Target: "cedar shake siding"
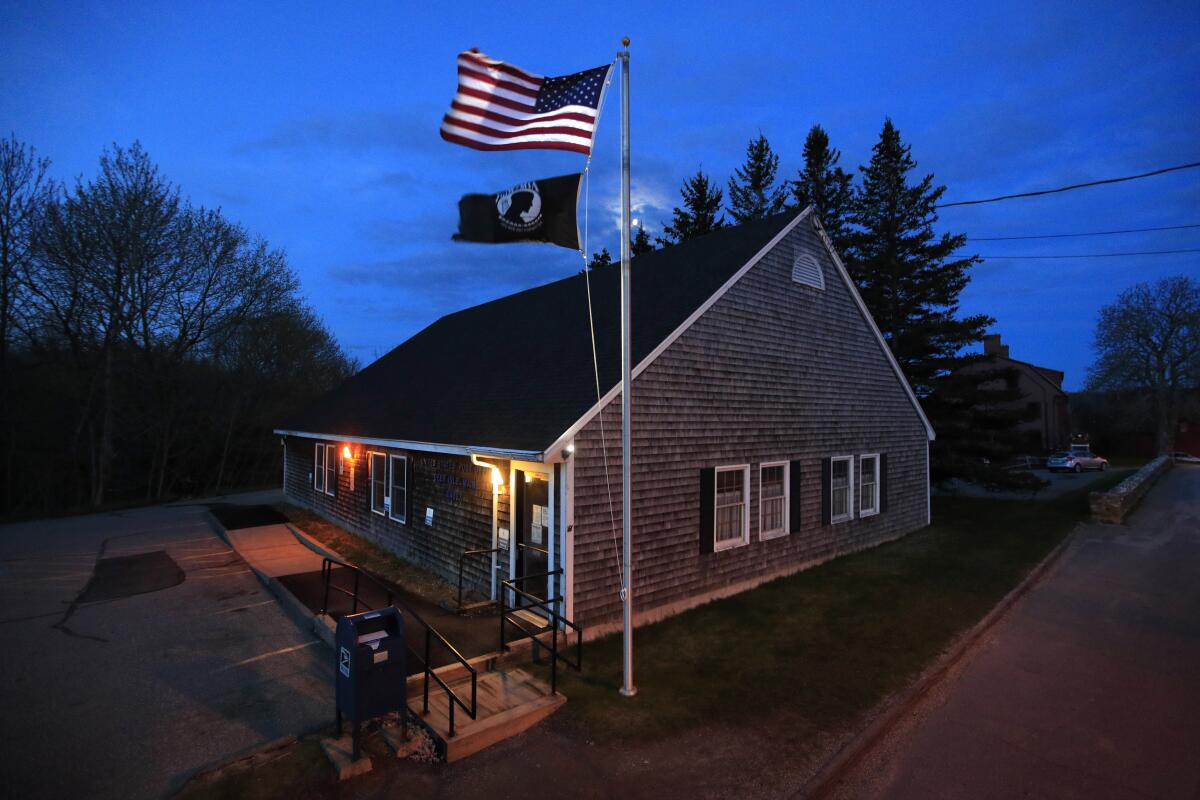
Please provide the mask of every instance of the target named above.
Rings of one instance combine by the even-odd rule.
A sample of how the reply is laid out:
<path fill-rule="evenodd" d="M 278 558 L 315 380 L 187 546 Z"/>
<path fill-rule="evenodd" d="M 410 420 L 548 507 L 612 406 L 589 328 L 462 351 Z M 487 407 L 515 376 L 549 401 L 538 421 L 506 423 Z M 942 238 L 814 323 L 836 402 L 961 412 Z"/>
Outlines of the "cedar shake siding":
<path fill-rule="evenodd" d="M 633 361 L 641 368 L 633 382 L 633 603 L 640 623 L 908 533 L 928 524 L 928 441 L 933 433 L 808 211 L 757 221 L 638 257 L 633 263 Z M 617 560 L 621 531 L 621 457 L 619 269 L 614 265 L 589 272 L 600 388 L 610 390 L 601 415 L 594 415 L 596 392 L 585 276 L 577 275 L 442 317 L 280 427 L 285 443 L 285 491 L 290 499 L 453 581 L 462 551 L 493 547 L 494 523 L 519 541 L 521 473 L 538 463 L 552 478 L 550 546 L 566 576 L 566 613 L 595 636 L 617 627 L 621 612 Z M 409 456 L 409 516 L 403 524 L 371 510 L 368 451 Z M 715 502 L 716 468 L 748 465 L 747 541 L 714 543 L 712 520 L 730 513 Z M 770 506 L 785 530 L 766 538 L 760 534 L 762 464 L 785 462 L 790 508 Z M 830 524 L 830 458 L 853 455 L 853 517 Z M 860 456 L 879 455 L 879 513 L 859 515 Z M 335 496 L 315 491 L 312 474 L 314 440 L 335 444 Z M 489 559 L 467 561 L 469 585 L 490 595 Z M 472 453 L 501 469 L 506 484 L 494 501 L 488 468 L 471 464 Z M 355 482 L 342 464 L 340 436 L 353 442 Z M 511 551 L 498 557 L 502 577 L 510 575 Z M 600 437 L 603 420 L 612 506 Z M 434 526 L 425 526 L 426 507 L 434 508 Z"/>
<path fill-rule="evenodd" d="M 633 579 L 635 612 L 647 620 L 838 555 L 866 548 L 917 530 L 928 523 L 928 437 L 925 425 L 810 220 L 802 220 L 633 381 Z M 609 513 L 598 416 L 575 436 L 573 576 L 574 617 L 582 624 L 607 628 L 619 618 L 621 610 L 613 537 L 620 537 L 620 395 L 603 412 L 616 516 L 615 534 Z M 706 553 L 700 532 L 702 469 L 750 464 L 749 544 Z M 792 485 L 799 488 L 792 533 L 763 541 L 759 534 L 760 464 L 793 461 Z M 832 525 L 823 521 L 822 461 L 840 455 L 854 455 L 855 517 Z M 883 512 L 858 518 L 858 455 L 885 455 Z M 795 254 L 811 253 L 824 271 L 825 290 L 799 285 L 791 279 Z M 654 298 L 635 297 L 633 302 L 652 303 Z"/>
<path fill-rule="evenodd" d="M 473 465 L 468 457 L 353 444 L 353 490 L 351 486 L 351 467 L 342 465 L 343 442 L 333 439 L 320 442 L 334 444 L 336 485 L 333 497 L 313 487 L 314 439 L 285 437 L 285 496 L 292 502 L 309 509 L 413 563 L 434 572 L 456 585 L 459 555 L 466 549 L 492 548 L 492 485 L 489 469 Z M 410 498 L 404 523 L 372 511 L 369 452 L 385 453 L 388 465 L 392 455 L 407 456 Z M 465 561 L 464 586 L 489 595 L 491 561 L 479 556 Z M 426 508 L 434 509 L 433 526 L 426 526 Z M 493 461 L 505 471 L 505 462 Z"/>

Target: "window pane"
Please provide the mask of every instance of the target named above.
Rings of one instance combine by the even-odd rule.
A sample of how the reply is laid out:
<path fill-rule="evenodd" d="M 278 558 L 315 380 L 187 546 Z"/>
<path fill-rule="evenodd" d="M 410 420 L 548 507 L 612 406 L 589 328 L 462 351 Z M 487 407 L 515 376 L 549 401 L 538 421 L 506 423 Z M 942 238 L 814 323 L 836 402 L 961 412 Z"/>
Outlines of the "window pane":
<path fill-rule="evenodd" d="M 876 511 L 876 456 L 861 457 L 860 464 L 860 510 L 868 512 Z"/>
<path fill-rule="evenodd" d="M 716 481 L 715 538 L 718 542 L 741 539 L 743 535 L 743 517 L 746 499 L 745 494 L 745 472 L 740 470 L 717 472 Z"/>
<path fill-rule="evenodd" d="M 324 487 L 324 454 L 325 450 L 323 445 L 317 444 L 314 449 L 314 487 L 319 491 L 323 491 Z"/>
<path fill-rule="evenodd" d="M 761 486 L 764 497 L 772 498 L 775 497 L 782 497 L 784 493 L 784 467 L 781 465 L 763 468 L 761 472 Z"/>
<path fill-rule="evenodd" d="M 393 517 L 400 519 L 404 518 L 406 506 L 406 493 L 407 463 L 406 459 L 402 457 L 393 457 L 391 461 L 391 513 Z"/>
<path fill-rule="evenodd" d="M 326 492 L 332 494 L 336 487 L 337 482 L 336 477 L 336 462 L 335 447 L 332 445 L 326 445 L 325 452 L 326 481 L 325 488 Z"/>
<path fill-rule="evenodd" d="M 372 454 L 370 463 L 371 483 L 371 495 L 372 510 L 383 512 L 384 508 L 384 499 L 386 494 L 385 467 L 385 457 L 381 454 Z"/>
<path fill-rule="evenodd" d="M 848 512 L 848 487 L 832 489 L 832 515 L 835 517 L 845 516 Z"/>

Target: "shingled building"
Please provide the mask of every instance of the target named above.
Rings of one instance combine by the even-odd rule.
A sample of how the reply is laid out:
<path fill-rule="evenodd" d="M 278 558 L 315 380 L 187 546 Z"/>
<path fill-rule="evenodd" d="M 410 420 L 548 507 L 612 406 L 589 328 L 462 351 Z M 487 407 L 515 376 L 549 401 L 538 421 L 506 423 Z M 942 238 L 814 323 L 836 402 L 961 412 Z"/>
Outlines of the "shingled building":
<path fill-rule="evenodd" d="M 633 263 L 633 575 L 637 621 L 647 621 L 918 529 L 929 522 L 928 444 L 934 433 L 816 217 L 809 210 L 755 222 L 637 257 Z M 577 275 L 442 317 L 280 427 L 285 449 L 284 486 L 287 496 L 404 557 L 453 579 L 464 550 L 496 550 L 466 561 L 470 583 L 494 597 L 500 579 L 539 575 L 522 584 L 527 591 L 565 597 L 566 615 L 598 634 L 619 625 L 620 447 L 619 265 L 592 270 L 591 279 L 601 397 L 597 402 L 585 278 Z"/>

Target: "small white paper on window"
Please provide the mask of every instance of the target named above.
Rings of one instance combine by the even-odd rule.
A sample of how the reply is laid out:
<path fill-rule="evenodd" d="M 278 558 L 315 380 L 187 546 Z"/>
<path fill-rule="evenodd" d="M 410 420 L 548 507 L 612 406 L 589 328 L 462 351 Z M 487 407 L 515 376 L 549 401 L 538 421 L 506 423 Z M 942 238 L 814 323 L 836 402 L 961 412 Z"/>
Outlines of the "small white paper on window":
<path fill-rule="evenodd" d="M 547 507 L 539 505 L 533 505 L 533 518 L 531 528 L 531 538 L 532 544 L 539 545 L 543 544 L 545 537 L 545 529 L 547 526 L 548 520 Z"/>
<path fill-rule="evenodd" d="M 427 507 L 425 517 L 425 524 L 428 526 L 432 526 L 434 513 L 432 507 Z"/>

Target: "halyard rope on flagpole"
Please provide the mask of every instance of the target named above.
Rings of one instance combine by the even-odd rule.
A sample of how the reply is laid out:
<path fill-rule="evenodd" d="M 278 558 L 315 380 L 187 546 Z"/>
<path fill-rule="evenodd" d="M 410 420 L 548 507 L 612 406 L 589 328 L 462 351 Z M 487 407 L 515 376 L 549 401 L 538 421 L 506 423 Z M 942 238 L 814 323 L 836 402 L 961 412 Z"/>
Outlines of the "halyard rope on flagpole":
<path fill-rule="evenodd" d="M 618 573 L 618 595 L 621 595 L 624 584 L 624 567 L 616 531 L 615 514 L 607 447 L 599 372 L 592 297 L 590 285 L 590 272 L 587 255 L 588 247 L 590 192 L 590 167 L 592 156 L 589 152 L 583 172 L 585 204 L 584 205 L 585 216 L 583 246 L 580 252 L 582 257 L 588 308 L 589 329 L 591 342 L 594 377 L 597 400 L 599 425 L 607 494 L 610 517 L 610 527 Z M 611 83 L 611 70 L 604 86 L 606 90 Z"/>

